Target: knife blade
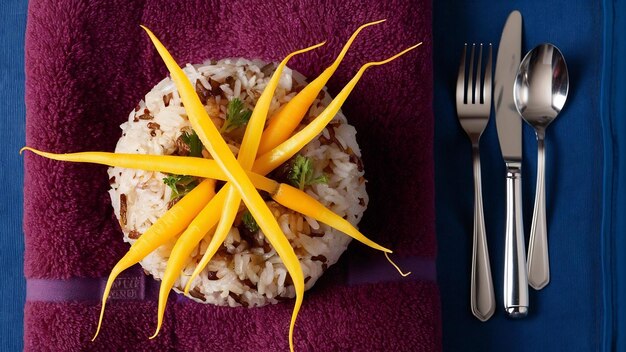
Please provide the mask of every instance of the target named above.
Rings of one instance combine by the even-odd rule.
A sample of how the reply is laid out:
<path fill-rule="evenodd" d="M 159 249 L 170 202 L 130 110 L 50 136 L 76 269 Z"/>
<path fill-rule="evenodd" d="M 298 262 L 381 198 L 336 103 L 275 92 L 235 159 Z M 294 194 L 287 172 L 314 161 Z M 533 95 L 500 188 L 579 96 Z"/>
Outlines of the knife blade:
<path fill-rule="evenodd" d="M 513 89 L 516 75 L 521 59 L 522 18 L 520 11 L 514 11 L 509 15 L 504 27 L 498 49 L 494 84 L 495 90 L 495 102 L 496 124 L 500 145 L 505 162 L 521 162 L 522 154 L 522 121 L 515 106 Z"/>
<path fill-rule="evenodd" d="M 506 206 L 504 287 L 504 308 L 508 316 L 512 318 L 522 318 L 527 316 L 529 303 L 524 233 L 522 218 L 521 184 L 522 148 L 522 122 L 515 106 L 513 92 L 515 79 L 521 59 L 522 19 L 520 11 L 513 11 L 508 17 L 503 30 L 498 50 L 495 75 L 495 98 L 496 124 L 502 155 L 507 167 L 506 180 L 506 191 L 507 195 Z"/>

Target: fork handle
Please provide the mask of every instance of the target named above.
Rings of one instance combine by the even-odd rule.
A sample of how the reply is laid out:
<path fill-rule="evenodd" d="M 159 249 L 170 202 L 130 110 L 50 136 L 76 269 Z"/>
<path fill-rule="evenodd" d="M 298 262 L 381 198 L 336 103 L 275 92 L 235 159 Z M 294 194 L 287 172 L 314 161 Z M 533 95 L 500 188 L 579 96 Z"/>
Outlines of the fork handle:
<path fill-rule="evenodd" d="M 470 297 L 471 309 L 474 316 L 481 321 L 487 321 L 493 314 L 495 310 L 495 298 L 490 266 L 484 219 L 482 196 L 482 185 L 481 176 L 480 155 L 477 143 L 473 148 L 474 193 L 474 214 L 473 245 L 471 279 L 471 292 Z"/>
<path fill-rule="evenodd" d="M 506 185 L 507 193 L 506 218 L 505 260 L 504 277 L 504 307 L 508 316 L 512 318 L 522 318 L 526 316 L 528 312 L 529 301 L 528 296 L 528 281 L 527 277 L 525 247 L 522 217 L 521 180 L 521 163 L 507 163 Z"/>

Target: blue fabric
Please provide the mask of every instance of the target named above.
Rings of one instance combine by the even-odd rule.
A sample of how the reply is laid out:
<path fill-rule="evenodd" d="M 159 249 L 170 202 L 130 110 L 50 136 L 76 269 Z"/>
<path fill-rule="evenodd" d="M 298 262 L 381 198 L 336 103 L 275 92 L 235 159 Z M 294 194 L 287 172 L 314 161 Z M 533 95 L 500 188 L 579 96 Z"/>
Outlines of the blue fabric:
<path fill-rule="evenodd" d="M 22 159 L 17 153 L 24 144 L 24 127 L 25 119 L 24 96 L 24 37 L 27 5 L 26 1 L 1 2 L 0 21 L 0 96 L 4 97 L 4 101 L 0 104 L 0 136 L 2 143 L 0 150 L 0 200 L 0 285 L 0 351 L 17 351 L 22 350 L 23 309 L 25 297 L 25 282 L 23 272 L 23 254 L 24 248 L 22 227 L 23 171 Z"/>
<path fill-rule="evenodd" d="M 610 350 L 604 331 L 613 327 L 602 325 L 611 309 L 605 309 L 602 248 L 603 142 L 600 94 L 603 70 L 603 8 L 601 2 L 557 0 L 548 2 L 536 1 L 497 2 L 478 0 L 462 3 L 451 0 L 438 0 L 434 2 L 435 130 L 436 197 L 438 246 L 438 276 L 442 297 L 444 351 L 581 351 Z M 543 42 L 551 42 L 562 50 L 569 68 L 571 89 L 565 109 L 547 131 L 547 169 L 546 173 L 547 213 L 551 262 L 551 283 L 541 291 L 530 290 L 530 314 L 525 320 L 511 320 L 504 317 L 502 304 L 505 210 L 505 176 L 493 116 L 481 141 L 482 170 L 486 225 L 497 304 L 496 313 L 487 323 L 481 323 L 471 315 L 469 304 L 471 245 L 473 214 L 473 192 L 470 142 L 459 125 L 454 108 L 455 81 L 462 47 L 465 41 L 494 43 L 494 60 L 504 23 L 510 11 L 519 9 L 523 17 L 523 52 Z M 524 124 L 523 202 L 525 233 L 529 231 L 533 205 L 536 169 L 536 142 L 532 128 Z"/>
<path fill-rule="evenodd" d="M 626 44 L 621 38 L 626 31 L 626 2 L 606 0 L 604 4 L 605 29 L 604 33 L 605 43 L 604 48 L 601 99 L 602 119 L 605 155 L 604 160 L 604 200 L 602 204 L 604 210 L 602 240 L 603 274 L 604 286 L 603 290 L 604 308 L 607 313 L 603 322 L 604 338 L 606 349 L 614 351 L 626 351 L 626 304 L 623 299 L 626 295 L 626 216 L 626 177 L 626 119 L 626 98 L 626 68 L 623 63 L 626 56 Z"/>

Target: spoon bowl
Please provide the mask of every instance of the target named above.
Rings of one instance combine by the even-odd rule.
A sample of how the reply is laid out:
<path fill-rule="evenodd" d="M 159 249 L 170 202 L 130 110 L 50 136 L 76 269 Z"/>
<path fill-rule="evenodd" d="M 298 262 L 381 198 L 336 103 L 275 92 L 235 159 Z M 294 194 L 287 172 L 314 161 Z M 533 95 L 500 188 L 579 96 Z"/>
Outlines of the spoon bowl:
<path fill-rule="evenodd" d="M 536 133 L 538 146 L 537 171 L 537 181 L 535 201 L 529 243 L 527 264 L 528 268 L 528 281 L 530 286 L 538 290 L 546 286 L 550 281 L 549 259 L 547 239 L 547 225 L 545 212 L 545 189 L 544 185 L 545 165 L 545 129 L 555 119 L 562 109 L 566 101 L 569 88 L 569 76 L 564 57 L 558 48 L 551 44 L 546 43 L 536 47 L 527 54 L 520 64 L 514 86 L 514 99 L 517 110 L 524 120 L 533 127 Z"/>
<path fill-rule="evenodd" d="M 538 46 L 529 52 L 524 58 L 520 64 L 514 87 L 514 97 L 516 108 L 524 120 L 536 129 L 541 128 L 545 129 L 558 115 L 566 102 L 569 88 L 569 77 L 566 62 L 560 50 L 552 44 L 545 43 Z"/>

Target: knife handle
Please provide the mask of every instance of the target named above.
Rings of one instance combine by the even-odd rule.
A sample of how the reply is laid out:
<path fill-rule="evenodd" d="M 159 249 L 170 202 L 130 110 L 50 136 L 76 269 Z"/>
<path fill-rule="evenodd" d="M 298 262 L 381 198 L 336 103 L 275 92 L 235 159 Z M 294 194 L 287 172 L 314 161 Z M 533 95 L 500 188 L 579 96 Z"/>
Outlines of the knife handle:
<path fill-rule="evenodd" d="M 528 285 L 524 235 L 523 228 L 521 189 L 521 163 L 510 163 L 507 167 L 506 185 L 507 193 L 506 218 L 505 258 L 504 283 L 504 305 L 505 311 L 510 318 L 522 318 L 526 316 L 528 312 L 529 301 L 528 296 Z"/>

